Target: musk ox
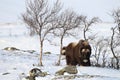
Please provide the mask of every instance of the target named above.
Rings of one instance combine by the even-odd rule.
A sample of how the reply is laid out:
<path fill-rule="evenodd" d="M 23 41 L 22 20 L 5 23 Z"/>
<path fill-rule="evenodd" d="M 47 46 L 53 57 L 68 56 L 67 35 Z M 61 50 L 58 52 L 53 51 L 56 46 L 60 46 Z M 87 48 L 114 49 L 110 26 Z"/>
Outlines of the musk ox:
<path fill-rule="evenodd" d="M 66 61 L 67 65 L 75 65 L 73 66 L 79 65 L 86 66 L 90 66 L 90 60 L 91 50 L 91 46 L 90 46 L 88 41 L 86 40 L 80 40 L 78 43 L 74 42 L 73 42 L 69 44 L 67 45 L 69 46 L 63 47 L 62 52 L 62 54 L 66 56 Z"/>

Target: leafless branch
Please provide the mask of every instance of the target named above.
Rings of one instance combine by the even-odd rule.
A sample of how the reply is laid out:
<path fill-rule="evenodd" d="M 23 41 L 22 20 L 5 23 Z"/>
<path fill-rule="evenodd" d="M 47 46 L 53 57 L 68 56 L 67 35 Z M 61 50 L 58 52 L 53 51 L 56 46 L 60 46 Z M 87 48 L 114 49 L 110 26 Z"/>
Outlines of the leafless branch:
<path fill-rule="evenodd" d="M 48 3 L 48 0 L 27 0 L 26 12 L 22 14 L 22 18 L 23 22 L 24 22 L 29 26 L 30 30 L 33 35 L 36 34 L 38 34 L 40 41 L 40 65 L 42 65 L 42 59 L 43 43 L 46 38 L 47 40 L 47 35 L 51 33 L 52 30 L 57 29 L 55 28 L 57 27 L 52 24 L 55 23 L 58 15 L 62 8 L 62 6 L 60 2 L 58 1 L 60 0 L 58 0 L 54 3 L 53 7 L 50 7 Z"/>

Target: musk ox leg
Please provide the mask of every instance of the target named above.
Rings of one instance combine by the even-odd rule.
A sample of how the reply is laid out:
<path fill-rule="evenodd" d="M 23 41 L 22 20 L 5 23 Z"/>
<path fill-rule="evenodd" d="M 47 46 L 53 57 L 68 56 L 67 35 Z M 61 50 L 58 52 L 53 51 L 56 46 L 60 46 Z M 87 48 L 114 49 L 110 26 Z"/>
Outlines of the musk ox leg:
<path fill-rule="evenodd" d="M 88 61 L 88 66 L 91 66 L 90 59 Z"/>
<path fill-rule="evenodd" d="M 73 66 L 77 65 L 77 63 L 72 57 L 68 56 L 66 56 L 66 61 L 67 65 L 75 65 Z"/>
<path fill-rule="evenodd" d="M 71 57 L 66 55 L 66 61 L 67 65 L 71 65 Z"/>
<path fill-rule="evenodd" d="M 84 66 L 82 64 L 82 60 L 80 58 L 76 61 L 78 61 L 78 66 Z"/>
<path fill-rule="evenodd" d="M 78 63 L 75 59 L 71 61 L 73 62 L 72 63 L 71 62 L 72 66 L 76 66 Z"/>

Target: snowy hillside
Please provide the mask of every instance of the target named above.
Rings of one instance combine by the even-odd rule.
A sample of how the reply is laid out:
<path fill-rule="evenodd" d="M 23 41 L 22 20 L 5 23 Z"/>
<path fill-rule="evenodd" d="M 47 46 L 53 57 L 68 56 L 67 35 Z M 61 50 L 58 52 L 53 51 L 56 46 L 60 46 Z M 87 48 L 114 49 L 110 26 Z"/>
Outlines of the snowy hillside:
<path fill-rule="evenodd" d="M 8 23 L 6 24 L 0 23 L 0 49 L 2 49 L 6 47 L 10 47 L 10 46 L 19 48 L 20 49 L 28 49 L 26 50 L 30 49 L 39 51 L 39 41 L 38 36 L 36 36 L 30 37 L 28 33 L 29 33 L 29 31 L 25 26 L 24 24 L 16 23 Z M 111 33 L 111 27 L 115 26 L 114 24 L 110 23 L 98 23 L 100 24 L 96 24 L 92 26 L 90 32 L 87 33 L 87 35 L 91 36 L 96 35 L 100 37 L 103 37 L 101 36 L 105 37 L 110 36 L 112 35 L 108 33 Z M 47 42 L 44 42 L 44 51 L 48 51 L 52 52 L 56 54 L 59 54 L 59 43 L 60 45 L 59 41 L 61 41 L 57 38 L 54 38 L 53 41 L 54 42 L 50 44 L 49 42 L 45 41 Z M 70 42 L 79 41 L 79 40 L 80 39 L 76 39 L 72 37 L 68 37 L 70 38 L 65 38 L 63 42 L 64 47 L 65 46 L 69 44 Z M 83 39 L 83 35 L 82 33 L 84 33 L 80 30 L 77 31 L 81 33 L 78 36 L 78 38 L 79 38 Z M 56 50 L 56 51 L 54 50 L 55 48 Z M 51 44 L 55 44 L 53 45 L 52 45 Z M 56 45 L 57 46 L 53 46 L 55 45 Z M 23 46 L 24 44 L 24 48 Z M 107 33 L 109 34 L 106 34 Z M 51 47 L 48 47 L 49 46 Z"/>
<path fill-rule="evenodd" d="M 57 46 L 53 45 L 52 45 L 46 41 L 45 40 L 44 48 L 44 52 L 50 52 L 53 54 L 43 54 L 43 67 L 39 67 L 37 66 L 39 61 L 39 41 L 37 36 L 31 37 L 28 35 L 28 31 L 26 27 L 22 24 L 16 23 L 12 24 L 0 24 L 0 65 L 0 80 L 20 80 L 29 74 L 29 71 L 33 68 L 39 68 L 43 71 L 48 72 L 46 73 L 50 74 L 44 77 L 36 77 L 36 80 L 120 80 L 120 71 L 118 70 L 113 69 L 105 68 L 89 67 L 77 66 L 78 73 L 74 75 L 70 74 L 66 74 L 63 76 L 55 76 L 55 72 L 56 72 L 66 66 L 65 61 L 65 59 L 60 60 L 62 64 L 59 66 L 55 66 L 56 63 L 58 59 L 59 49 L 59 40 L 60 39 L 56 38 L 52 41 L 56 41 Z M 110 28 L 114 26 L 114 24 L 109 23 L 100 23 L 102 24 L 93 25 L 91 28 L 91 36 L 92 34 L 96 34 L 99 36 L 110 36 L 110 34 L 107 34 L 105 32 L 110 33 Z M 64 40 L 64 44 L 65 46 L 69 43 L 74 41 L 78 41 L 80 39 L 69 38 L 65 38 Z M 15 47 L 19 49 L 21 50 L 10 51 L 2 50 L 6 47 Z M 35 50 L 35 52 L 34 53 L 30 53 L 29 50 Z M 81 33 L 80 38 L 83 38 Z M 106 35 L 104 35 L 105 33 Z M 62 57 L 64 58 L 64 56 Z M 70 77 L 72 78 L 69 78 Z"/>
<path fill-rule="evenodd" d="M 65 74 L 64 76 L 55 76 L 55 72 L 56 72 L 64 67 L 65 67 L 65 60 L 60 61 L 62 62 L 61 66 L 55 66 L 55 64 L 57 60 L 58 55 L 54 54 L 44 54 L 43 57 L 43 62 L 44 66 L 43 67 L 39 67 L 37 66 L 39 59 L 38 55 L 39 56 L 37 52 L 33 53 L 34 54 L 30 53 L 21 51 L 10 51 L 0 50 L 0 65 L 1 63 L 0 70 L 0 79 L 3 80 L 22 80 L 22 78 L 23 78 L 29 74 L 29 72 L 32 68 L 36 68 L 36 67 L 41 69 L 41 70 L 46 72 L 50 75 L 48 75 L 44 77 L 36 77 L 36 80 L 53 80 L 51 79 L 58 80 L 120 80 L 120 71 L 118 70 L 102 68 L 92 67 L 86 67 L 80 66 L 82 67 L 77 66 L 78 72 L 78 73 L 74 75 L 73 74 L 67 75 L 69 74 Z M 66 76 L 70 76 L 68 77 L 64 77 Z M 68 78 L 71 77 L 73 78 Z"/>

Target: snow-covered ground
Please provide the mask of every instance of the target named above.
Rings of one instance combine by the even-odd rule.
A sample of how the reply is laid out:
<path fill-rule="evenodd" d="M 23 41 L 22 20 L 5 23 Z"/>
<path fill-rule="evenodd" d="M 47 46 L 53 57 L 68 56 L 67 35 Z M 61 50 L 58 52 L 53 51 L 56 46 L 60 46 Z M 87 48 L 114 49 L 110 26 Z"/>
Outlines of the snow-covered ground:
<path fill-rule="evenodd" d="M 59 46 L 60 45 L 56 46 L 50 44 L 46 41 L 43 50 L 44 48 L 44 52 L 50 51 L 52 54 L 43 54 L 43 67 L 39 67 L 37 66 L 39 62 L 39 41 L 37 36 L 31 37 L 28 35 L 28 31 L 26 27 L 22 24 L 15 23 L 13 24 L 0 24 L 0 80 L 20 80 L 22 79 L 24 75 L 22 74 L 28 75 L 30 70 L 33 68 L 40 68 L 41 70 L 46 72 L 50 74 L 45 77 L 37 77 L 36 80 L 51 80 L 55 78 L 58 80 L 120 80 L 120 70 L 111 69 L 107 68 L 89 67 L 77 66 L 78 72 L 78 73 L 74 75 L 70 74 L 67 76 L 71 76 L 75 77 L 71 79 L 66 79 L 65 76 L 67 75 L 61 76 L 55 76 L 55 72 L 61 69 L 66 66 L 65 63 L 65 59 L 63 60 L 61 60 L 61 65 L 59 66 L 55 66 L 56 63 L 58 59 L 59 50 Z M 106 33 L 110 33 L 110 28 L 115 25 L 113 24 L 109 23 L 100 23 L 102 24 L 93 25 L 91 28 L 91 32 L 92 34 L 96 34 L 99 36 L 110 36 L 110 34 L 106 34 Z M 19 49 L 20 49 L 20 51 L 7 51 L 2 49 L 6 47 L 15 47 Z M 72 41 L 77 41 L 80 39 L 66 38 L 65 37 L 64 44 L 64 45 L 68 45 L 67 44 Z M 37 52 L 32 53 L 26 52 L 21 50 L 34 50 Z M 59 44 L 59 40 L 60 39 L 55 39 L 54 41 L 58 42 L 58 43 L 55 44 Z M 78 35 L 80 36 L 81 39 L 82 37 L 82 35 Z"/>
<path fill-rule="evenodd" d="M 27 52 L 17 51 L 10 51 L 0 50 L 0 65 L 1 63 L 0 70 L 0 79 L 3 80 L 22 80 L 22 78 L 23 78 L 29 74 L 29 72 L 32 68 L 36 68 L 36 67 L 41 69 L 41 70 L 46 72 L 50 75 L 48 75 L 44 77 L 37 77 L 36 80 L 51 80 L 55 78 L 57 79 L 55 80 L 65 80 L 69 79 L 64 77 L 67 75 L 61 76 L 55 76 L 55 72 L 56 72 L 64 67 L 65 67 L 65 60 L 62 60 L 61 63 L 63 63 L 59 66 L 55 66 L 58 56 L 57 54 L 44 54 L 43 57 L 43 62 L 44 66 L 43 67 L 39 67 L 37 66 L 38 64 L 39 58 L 39 54 L 36 53 L 38 52 L 36 52 L 32 54 Z M 74 75 L 70 74 L 71 75 L 66 74 L 69 76 L 74 76 L 76 77 L 69 80 L 120 80 L 120 71 L 118 70 L 104 68 L 90 67 L 77 66 L 78 72 L 78 73 Z M 24 73 L 25 75 L 22 74 Z"/>

